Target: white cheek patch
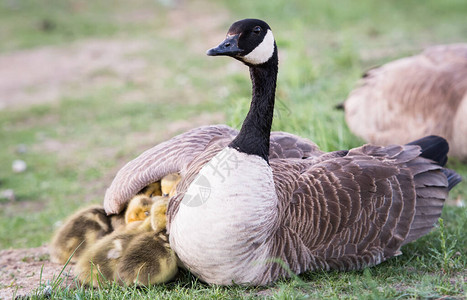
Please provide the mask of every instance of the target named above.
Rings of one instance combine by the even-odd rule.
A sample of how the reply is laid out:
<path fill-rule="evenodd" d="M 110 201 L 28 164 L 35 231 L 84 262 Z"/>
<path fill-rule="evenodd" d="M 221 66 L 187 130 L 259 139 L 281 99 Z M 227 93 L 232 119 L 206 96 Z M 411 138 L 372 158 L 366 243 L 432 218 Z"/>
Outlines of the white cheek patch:
<path fill-rule="evenodd" d="M 268 61 L 272 56 L 274 52 L 274 38 L 271 30 L 268 30 L 262 42 L 254 49 L 248 54 L 244 56 L 242 60 L 248 63 L 256 65 L 262 64 Z"/>

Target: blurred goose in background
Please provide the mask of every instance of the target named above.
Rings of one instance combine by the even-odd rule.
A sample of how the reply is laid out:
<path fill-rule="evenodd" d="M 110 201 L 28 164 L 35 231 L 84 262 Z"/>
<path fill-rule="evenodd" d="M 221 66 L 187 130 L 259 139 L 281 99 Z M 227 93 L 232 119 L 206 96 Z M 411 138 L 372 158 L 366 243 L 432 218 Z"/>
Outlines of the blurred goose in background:
<path fill-rule="evenodd" d="M 430 134 L 442 136 L 450 143 L 450 155 L 467 161 L 467 44 L 450 44 L 430 47 L 418 55 L 404 58 L 388 63 L 380 67 L 369 70 L 360 81 L 359 86 L 352 91 L 344 104 L 346 120 L 351 131 L 368 142 L 383 145 L 398 143 L 403 144 Z"/>
<path fill-rule="evenodd" d="M 121 168 L 106 193 L 104 205 L 108 213 L 119 213 L 138 190 L 172 172 L 180 172 L 182 178 L 177 187 L 177 194 L 169 200 L 167 215 L 170 244 L 177 254 L 184 266 L 204 281 L 213 284 L 265 285 L 290 275 L 289 270 L 297 274 L 312 270 L 354 270 L 378 264 L 400 253 L 401 246 L 422 236 L 430 231 L 440 215 L 449 190 L 461 180 L 455 172 L 442 167 L 447 161 L 448 143 L 442 138 L 431 135 L 406 145 L 385 147 L 368 145 L 346 151 L 322 152 L 312 142 L 287 133 L 271 132 L 278 65 L 277 47 L 269 25 L 258 19 L 246 19 L 233 23 L 221 45 L 206 52 L 209 56 L 221 55 L 233 57 L 249 67 L 253 90 L 251 106 L 240 132 L 223 125 L 201 127 L 179 135 L 148 150 Z"/>

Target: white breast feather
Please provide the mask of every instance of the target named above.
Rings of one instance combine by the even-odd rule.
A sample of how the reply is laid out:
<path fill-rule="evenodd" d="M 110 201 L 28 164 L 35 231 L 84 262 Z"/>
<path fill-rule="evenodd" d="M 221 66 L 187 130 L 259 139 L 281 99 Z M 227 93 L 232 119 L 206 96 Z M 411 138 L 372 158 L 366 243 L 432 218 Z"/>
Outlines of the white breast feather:
<path fill-rule="evenodd" d="M 255 283 L 255 279 L 264 273 L 269 255 L 269 238 L 272 233 L 277 215 L 277 198 L 270 166 L 260 157 L 239 152 L 231 148 L 226 148 L 215 156 L 207 165 L 202 168 L 198 176 L 189 187 L 170 228 L 170 244 L 184 264 L 195 274 L 203 280 L 213 283 L 221 284 L 242 283 Z"/>

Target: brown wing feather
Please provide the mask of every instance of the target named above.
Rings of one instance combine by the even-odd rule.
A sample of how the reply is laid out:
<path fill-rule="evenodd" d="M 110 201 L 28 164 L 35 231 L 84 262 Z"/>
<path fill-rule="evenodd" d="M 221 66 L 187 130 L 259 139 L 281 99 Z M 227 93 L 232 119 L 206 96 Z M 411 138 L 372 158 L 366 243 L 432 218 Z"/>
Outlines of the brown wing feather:
<path fill-rule="evenodd" d="M 269 159 L 282 158 L 300 158 L 318 157 L 322 155 L 323 153 L 316 144 L 309 140 L 286 132 L 281 132 L 277 131 L 275 132 L 271 132 L 270 137 L 270 146 Z"/>
<path fill-rule="evenodd" d="M 274 238 L 274 248 L 272 256 L 280 258 L 295 272 L 299 273 L 306 270 L 325 269 L 352 270 L 377 264 L 399 253 L 402 245 L 427 233 L 433 226 L 441 212 L 443 202 L 447 195 L 447 182 L 441 171 L 441 167 L 426 159 L 418 157 L 421 149 L 417 146 L 398 146 L 380 147 L 368 145 L 351 150 L 346 156 L 319 161 L 315 160 L 271 160 L 279 200 L 280 226 Z M 288 275 L 278 266 L 271 266 L 271 278 Z"/>

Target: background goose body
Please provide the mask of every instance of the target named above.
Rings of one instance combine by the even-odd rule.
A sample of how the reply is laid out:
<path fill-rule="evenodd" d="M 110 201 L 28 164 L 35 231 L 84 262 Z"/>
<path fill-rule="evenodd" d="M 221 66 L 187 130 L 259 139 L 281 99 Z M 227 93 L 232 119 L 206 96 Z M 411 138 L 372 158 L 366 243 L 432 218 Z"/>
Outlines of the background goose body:
<path fill-rule="evenodd" d="M 106 194 L 105 204 L 107 211 L 116 213 L 129 197 L 141 187 L 168 172 L 180 171 L 182 178 L 177 187 L 177 195 L 170 199 L 167 213 L 170 244 L 188 269 L 208 283 L 265 285 L 290 274 L 276 261 L 281 260 L 294 274 L 319 269 L 352 270 L 374 265 L 400 253 L 401 246 L 427 233 L 438 219 L 449 189 L 461 180 L 455 172 L 442 168 L 446 161 L 448 146 L 444 139 L 437 137 L 427 137 L 409 145 L 383 147 L 368 145 L 346 151 L 323 153 L 312 143 L 287 133 L 270 133 L 272 120 L 277 69 L 277 50 L 274 42 L 272 51 L 264 50 L 272 33 L 267 24 L 260 20 L 246 19 L 232 24 L 224 43 L 208 51 L 208 55 L 226 55 L 234 57 L 249 66 L 253 85 L 252 105 L 239 133 L 226 127 L 202 127 L 179 136 L 149 150 L 128 164 L 120 171 Z M 199 133 L 203 141 L 190 150 L 191 144 Z M 190 157 L 184 156 L 185 151 L 190 151 Z"/>
<path fill-rule="evenodd" d="M 418 55 L 400 59 L 370 70 L 363 76 L 358 87 L 352 91 L 345 103 L 346 121 L 352 132 L 369 142 L 384 145 L 395 143 L 406 143 L 430 134 L 435 134 L 446 138 L 450 145 L 450 155 L 463 159 L 467 159 L 467 122 L 465 116 L 467 116 L 467 44 L 453 44 L 430 47 Z"/>

